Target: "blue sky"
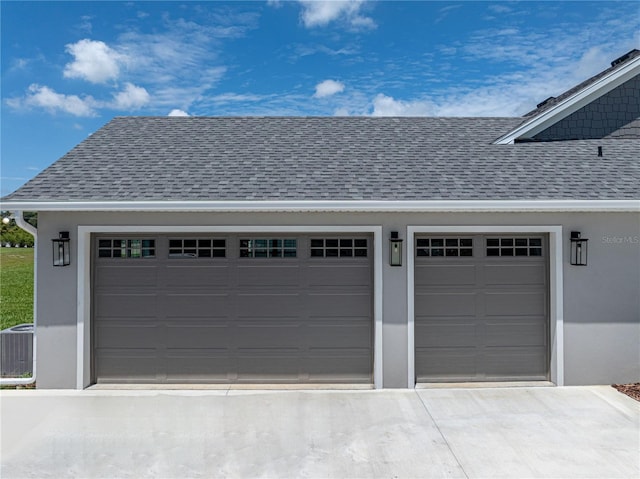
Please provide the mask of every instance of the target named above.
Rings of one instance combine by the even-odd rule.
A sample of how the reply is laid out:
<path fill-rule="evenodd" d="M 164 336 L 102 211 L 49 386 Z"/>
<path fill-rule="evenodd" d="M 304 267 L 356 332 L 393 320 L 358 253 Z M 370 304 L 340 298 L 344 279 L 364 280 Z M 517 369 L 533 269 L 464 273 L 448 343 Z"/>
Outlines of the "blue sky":
<path fill-rule="evenodd" d="M 55 2 L 1 1 L 2 90 L 1 121 L 1 194 L 15 190 L 116 115 L 362 115 L 505 116 L 522 115 L 549 96 L 556 95 L 609 66 L 613 59 L 640 45 L 640 3 L 634 1 L 612 2 L 379 2 L 354 0 L 322 2 L 299 1 L 235 2 Z"/>

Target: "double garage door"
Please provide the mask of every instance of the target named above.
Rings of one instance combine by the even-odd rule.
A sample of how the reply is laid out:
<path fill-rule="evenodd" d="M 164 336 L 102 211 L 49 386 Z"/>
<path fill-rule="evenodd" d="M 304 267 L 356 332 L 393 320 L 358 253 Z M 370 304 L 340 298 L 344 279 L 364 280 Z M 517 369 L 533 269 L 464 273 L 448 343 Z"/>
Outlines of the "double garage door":
<path fill-rule="evenodd" d="M 95 383 L 371 383 L 373 374 L 373 239 L 366 235 L 297 235 L 275 234 L 169 235 L 97 235 L 93 238 L 92 369 Z M 415 373 L 417 382 L 543 380 L 549 377 L 548 239 L 543 235 L 425 235 L 414 238 Z"/>
<path fill-rule="evenodd" d="M 414 242 L 415 274 L 415 369 L 417 382 L 465 381 L 502 381 L 547 380 L 549 372 L 548 257 L 547 238 L 542 235 L 464 235 L 418 236 Z"/>
<path fill-rule="evenodd" d="M 373 358 L 372 277 L 372 238 L 367 236 L 302 235 L 208 235 L 96 235 L 93 239 L 93 346 L 92 365 L 94 381 L 100 383 L 372 383 Z"/>

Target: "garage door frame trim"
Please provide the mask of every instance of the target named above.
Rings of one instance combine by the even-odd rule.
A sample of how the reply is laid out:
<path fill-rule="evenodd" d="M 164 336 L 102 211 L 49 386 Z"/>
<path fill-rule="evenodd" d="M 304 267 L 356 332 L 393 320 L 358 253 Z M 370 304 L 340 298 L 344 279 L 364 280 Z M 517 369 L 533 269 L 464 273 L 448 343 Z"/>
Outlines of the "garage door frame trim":
<path fill-rule="evenodd" d="M 80 390 L 91 385 L 91 301 L 92 293 L 90 284 L 91 272 L 91 235 L 95 233 L 238 233 L 296 233 L 300 234 L 321 233 L 367 233 L 373 235 L 373 251 L 374 281 L 373 289 L 374 301 L 373 317 L 374 333 L 374 362 L 373 366 L 374 386 L 377 390 L 383 387 L 382 328 L 382 272 L 383 268 L 382 255 L 382 226 L 365 225 L 361 226 L 213 226 L 169 226 L 95 225 L 91 226 L 79 225 L 77 229 L 77 273 L 77 355 L 76 388 Z"/>
<path fill-rule="evenodd" d="M 549 270 L 550 370 L 551 381 L 559 386 L 564 385 L 563 318 L 563 269 L 562 226 L 550 225 L 518 226 L 421 226 L 409 225 L 406 236 L 411 247 L 407 247 L 407 273 L 408 369 L 408 387 L 412 389 L 415 385 L 415 291 L 414 273 L 415 269 L 414 245 L 416 235 L 425 233 L 432 234 L 481 234 L 485 233 L 494 234 L 498 233 L 549 234 Z"/>

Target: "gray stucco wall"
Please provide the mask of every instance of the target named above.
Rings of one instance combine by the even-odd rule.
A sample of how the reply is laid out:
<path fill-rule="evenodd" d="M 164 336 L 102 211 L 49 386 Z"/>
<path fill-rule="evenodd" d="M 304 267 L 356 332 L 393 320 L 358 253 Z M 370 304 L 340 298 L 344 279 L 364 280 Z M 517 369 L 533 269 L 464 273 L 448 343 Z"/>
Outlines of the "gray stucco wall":
<path fill-rule="evenodd" d="M 613 383 L 640 380 L 640 217 L 636 215 L 598 215 L 595 222 L 592 214 L 576 214 L 571 216 L 571 225 L 589 238 L 589 263 L 587 267 L 564 267 L 565 331 L 565 367 L 567 384 Z"/>
<path fill-rule="evenodd" d="M 620 138 L 637 138 L 637 128 L 625 127 L 640 117 L 640 75 L 626 82 L 543 131 L 533 137 L 538 140 L 587 139 L 603 138 L 609 135 Z"/>
<path fill-rule="evenodd" d="M 63 213 L 41 212 L 39 216 L 38 241 L 38 321 L 37 334 L 38 388 L 76 388 L 77 334 L 77 225 L 245 225 L 249 226 L 280 225 L 383 225 L 383 364 L 384 388 L 407 387 L 407 269 L 406 254 L 413 249 L 405 240 L 404 267 L 389 267 L 388 262 L 388 240 L 391 231 L 397 230 L 406 241 L 406 226 L 459 225 L 563 225 L 564 353 L 565 385 L 608 384 L 640 380 L 640 218 L 637 213 L 575 213 L 571 214 L 515 213 L 384 214 L 276 213 L 271 214 L 151 213 Z M 51 240 L 64 230 L 70 231 L 72 243 L 72 265 L 64 268 L 51 266 Z M 569 234 L 570 230 L 579 230 L 589 240 L 589 265 L 584 267 L 569 266 Z"/>

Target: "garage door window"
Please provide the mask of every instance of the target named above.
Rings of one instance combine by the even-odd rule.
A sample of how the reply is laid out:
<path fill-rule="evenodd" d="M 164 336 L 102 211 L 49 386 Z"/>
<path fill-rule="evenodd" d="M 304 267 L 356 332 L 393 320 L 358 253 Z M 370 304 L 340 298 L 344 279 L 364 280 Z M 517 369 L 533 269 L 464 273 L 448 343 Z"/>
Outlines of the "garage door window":
<path fill-rule="evenodd" d="M 542 256 L 542 238 L 501 237 L 499 238 L 486 238 L 486 256 L 516 256 L 520 257 L 525 256 Z"/>
<path fill-rule="evenodd" d="M 323 257 L 367 257 L 368 246 L 367 239 L 351 238 L 312 238 L 311 243 L 310 256 L 318 258 Z"/>
<path fill-rule="evenodd" d="M 224 258 L 226 255 L 226 241 L 223 239 L 208 238 L 206 239 L 169 239 L 169 258 Z"/>
<path fill-rule="evenodd" d="M 472 238 L 418 238 L 416 241 L 416 255 L 420 257 L 468 257 L 473 256 L 473 242 Z"/>
<path fill-rule="evenodd" d="M 240 239 L 240 258 L 295 258 L 297 255 L 297 239 Z"/>
<path fill-rule="evenodd" d="M 149 239 L 98 239 L 98 256 L 101 258 L 155 258 L 155 240 Z"/>

